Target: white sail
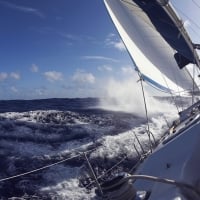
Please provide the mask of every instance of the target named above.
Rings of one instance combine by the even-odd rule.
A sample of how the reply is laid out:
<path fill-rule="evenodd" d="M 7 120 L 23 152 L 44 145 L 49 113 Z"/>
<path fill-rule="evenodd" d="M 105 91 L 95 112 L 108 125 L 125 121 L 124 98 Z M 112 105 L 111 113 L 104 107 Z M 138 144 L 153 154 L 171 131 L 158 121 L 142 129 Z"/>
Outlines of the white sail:
<path fill-rule="evenodd" d="M 195 69 L 188 69 L 193 65 L 200 68 L 200 63 L 199 58 L 195 49 L 199 46 L 192 43 L 189 36 L 183 26 L 182 22 L 169 2 L 169 0 L 104 0 L 108 11 L 135 64 L 136 68 L 143 79 L 149 82 L 155 87 L 167 92 L 193 91 L 198 88 L 190 74 L 195 74 Z M 136 164 L 136 169 L 133 175 L 119 176 L 109 181 L 102 187 L 106 197 L 109 199 L 127 199 L 170 200 L 200 200 L 200 178 L 199 174 L 200 162 L 199 152 L 200 138 L 199 132 L 200 126 L 200 100 L 187 108 L 179 112 L 179 118 L 173 122 L 170 128 L 166 131 L 164 136 L 160 141 L 156 149 L 152 150 L 149 156 L 144 159 L 144 155 L 140 156 L 141 160 L 140 165 Z M 149 134 L 149 143 L 151 148 L 153 144 Z M 133 180 L 131 188 L 130 178 Z M 150 129 L 147 118 L 148 129 Z"/>
<path fill-rule="evenodd" d="M 161 15 L 166 14 L 169 20 L 173 21 L 172 33 L 168 32 L 165 34 L 158 31 L 165 26 L 165 21 L 162 22 L 162 18 L 160 19 L 161 27 L 156 27 L 151 16 L 148 15 L 139 4 L 148 4 L 143 1 L 131 0 L 104 0 L 106 7 L 127 49 L 137 68 L 142 75 L 143 79 L 147 81 L 155 87 L 167 92 L 173 92 L 173 93 L 185 91 L 192 91 L 194 88 L 194 83 L 186 68 L 181 69 L 175 58 L 175 55 L 179 50 L 186 60 L 190 60 L 197 65 L 198 60 L 195 51 L 190 40 L 184 35 L 185 31 L 182 26 L 180 31 L 176 26 L 175 17 L 174 21 L 169 18 L 168 10 L 164 10 L 161 4 L 157 3 L 162 12 Z M 169 11 L 174 11 L 168 3 Z M 163 5 L 168 1 L 162 1 Z M 171 12 L 176 18 L 175 12 Z M 176 40 L 182 42 L 176 44 Z M 174 34 L 178 33 L 174 39 Z M 195 52 L 195 56 L 193 57 L 193 52 Z M 155 12 L 159 12 L 156 9 Z M 197 87 L 195 84 L 195 90 Z"/>

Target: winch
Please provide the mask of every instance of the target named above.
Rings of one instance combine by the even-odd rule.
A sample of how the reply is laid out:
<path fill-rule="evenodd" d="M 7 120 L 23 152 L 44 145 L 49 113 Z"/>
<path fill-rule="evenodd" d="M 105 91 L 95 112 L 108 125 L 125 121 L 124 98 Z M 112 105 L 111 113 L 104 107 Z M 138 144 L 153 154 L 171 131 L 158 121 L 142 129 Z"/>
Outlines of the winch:
<path fill-rule="evenodd" d="M 126 174 L 123 174 L 116 176 L 110 180 L 106 181 L 102 184 L 101 185 L 101 189 L 103 193 L 102 199 L 105 200 L 147 200 L 149 196 L 149 193 L 145 191 L 139 192 L 136 191 L 133 185 L 133 179 L 130 179 L 126 178 L 130 175 Z"/>

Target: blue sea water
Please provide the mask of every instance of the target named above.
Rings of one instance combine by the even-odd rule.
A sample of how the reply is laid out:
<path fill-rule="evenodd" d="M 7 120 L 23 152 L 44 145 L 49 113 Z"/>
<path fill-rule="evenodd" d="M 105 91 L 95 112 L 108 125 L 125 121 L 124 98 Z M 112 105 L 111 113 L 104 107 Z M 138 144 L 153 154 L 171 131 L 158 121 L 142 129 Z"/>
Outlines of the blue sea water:
<path fill-rule="evenodd" d="M 146 133 L 146 119 L 136 114 L 119 111 L 115 111 L 105 110 L 99 107 L 99 99 L 95 98 L 55 99 L 31 100 L 18 100 L 0 101 L 0 195 L 1 199 L 65 199 L 73 200 L 86 199 L 95 199 L 95 185 L 86 161 L 86 155 L 93 167 L 97 177 L 106 174 L 100 180 L 114 173 L 122 171 L 129 172 L 137 161 L 139 155 L 137 153 L 142 151 L 135 138 L 137 134 L 145 150 L 149 151 L 149 142 Z M 165 120 L 161 116 L 151 117 L 150 125 L 152 130 L 160 133 L 155 135 L 157 141 L 162 135 L 167 125 Z M 8 180 L 2 181 L 2 179 L 13 176 L 43 167 L 57 162 L 62 163 L 29 174 Z M 121 163 L 108 174 L 105 172 L 113 167 L 117 162 Z M 63 162 L 61 162 L 66 159 L 70 159 Z"/>

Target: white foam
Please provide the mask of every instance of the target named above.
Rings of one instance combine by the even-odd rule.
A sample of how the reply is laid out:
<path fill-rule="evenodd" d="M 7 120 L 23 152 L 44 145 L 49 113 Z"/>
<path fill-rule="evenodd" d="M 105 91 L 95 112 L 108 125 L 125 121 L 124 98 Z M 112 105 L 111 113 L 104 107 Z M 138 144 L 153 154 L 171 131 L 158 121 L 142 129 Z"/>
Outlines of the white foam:
<path fill-rule="evenodd" d="M 108 110 L 121 111 L 127 112 L 134 113 L 141 116 L 145 116 L 145 111 L 144 100 L 140 84 L 135 80 L 137 79 L 129 78 L 131 79 L 127 79 L 119 81 L 114 79 L 110 79 L 106 84 L 106 90 L 105 94 L 106 94 L 104 99 L 101 99 L 100 106 L 101 107 Z M 149 87 L 146 87 L 145 92 L 145 97 L 147 106 L 148 114 L 153 115 L 160 113 L 172 112 L 176 111 L 176 107 L 170 103 L 165 102 L 161 102 L 152 96 L 152 90 L 149 91 Z M 163 94 L 158 93 L 162 96 Z"/>
<path fill-rule="evenodd" d="M 149 143 L 148 136 L 145 132 L 147 128 L 145 124 L 136 127 L 128 131 L 122 132 L 117 135 L 107 135 L 112 128 L 111 126 L 101 127 L 88 123 L 83 126 L 84 129 L 92 135 L 92 133 L 99 136 L 101 134 L 97 141 L 103 145 L 99 147 L 91 154 L 89 158 L 94 159 L 99 157 L 104 158 L 117 158 L 122 155 L 126 155 L 131 158 L 137 157 L 137 153 L 134 147 L 134 143 L 139 152 L 142 151 L 134 136 L 133 132 L 137 135 L 141 143 L 145 149 L 149 149 Z M 83 170 L 79 167 L 70 167 L 61 164 L 47 169 L 43 174 L 44 182 L 41 183 L 42 187 L 41 191 L 56 196 L 60 199 L 78 200 L 83 199 L 92 199 L 95 195 L 93 189 L 89 194 L 86 189 L 79 186 L 79 181 L 78 179 Z M 39 144 L 41 143 L 27 141 L 21 142 L 10 140 L 1 140 L 1 147 L 13 150 L 14 155 L 19 154 L 19 156 L 44 156 L 44 159 L 51 159 L 51 156 L 57 155 L 61 160 L 63 156 L 72 151 L 76 152 L 78 149 L 82 151 L 87 150 L 88 146 L 91 146 L 92 142 L 90 141 L 69 141 L 60 145 L 57 149 L 52 148 L 50 144 Z M 48 115 L 46 114 L 57 111 L 48 111 L 44 112 L 34 111 L 36 112 L 24 113 L 7 113 L 1 114 L 1 116 L 11 120 L 2 120 L 0 125 L 5 125 L 12 126 L 12 130 L 7 133 L 1 131 L 1 134 L 9 134 L 24 138 L 28 136 L 33 139 L 35 138 L 46 137 L 48 136 L 42 133 L 42 128 L 44 124 L 37 125 L 36 120 L 41 115 Z M 161 136 L 166 128 L 166 121 L 164 115 L 168 120 L 172 120 L 173 113 L 172 110 L 165 114 L 152 116 L 150 120 L 150 129 L 157 141 Z M 37 131 L 31 131 L 26 122 L 31 122 L 36 125 Z M 14 165 L 9 167 L 11 172 L 15 171 Z M 55 137 L 57 133 L 52 133 L 47 137 Z M 20 126 L 14 122 L 12 120 L 17 121 L 21 121 Z M 142 118 L 132 118 L 136 121 Z M 58 120 L 63 120 L 59 117 L 58 115 Z M 51 124 L 49 124 L 49 129 L 51 128 Z M 73 117 L 76 119 L 77 115 Z"/>
<path fill-rule="evenodd" d="M 72 167 L 74 168 L 69 167 L 65 167 L 61 165 L 59 165 L 49 169 L 46 173 L 43 174 L 43 178 L 46 183 L 48 186 L 45 186 L 40 190 L 48 193 L 52 193 L 60 199 L 77 200 L 82 200 L 80 199 L 88 200 L 92 199 L 95 195 L 94 191 L 91 191 L 89 194 L 85 188 L 79 186 L 78 176 L 79 176 L 81 172 L 81 168 L 77 167 Z M 51 182 L 51 186 L 49 186 L 50 185 Z"/>

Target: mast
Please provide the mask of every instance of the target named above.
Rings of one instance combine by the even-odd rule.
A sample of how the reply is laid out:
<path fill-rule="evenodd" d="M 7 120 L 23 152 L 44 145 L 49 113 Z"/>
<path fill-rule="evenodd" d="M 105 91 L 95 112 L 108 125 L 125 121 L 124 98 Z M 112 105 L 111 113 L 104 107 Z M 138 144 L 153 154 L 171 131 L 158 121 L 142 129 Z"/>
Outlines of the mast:
<path fill-rule="evenodd" d="M 107 10 L 125 45 L 132 59 L 137 71 L 139 71 L 144 80 L 152 86 L 164 92 L 172 94 L 183 94 L 194 90 L 198 90 L 198 88 L 186 66 L 191 63 L 196 65 L 200 70 L 200 61 L 196 49 L 185 29 L 181 20 L 177 15 L 171 4 L 170 4 L 168 0 L 153 0 L 149 1 L 145 0 L 104 0 Z"/>
<path fill-rule="evenodd" d="M 187 43 L 190 49 L 193 53 L 194 54 L 195 62 L 198 68 L 200 69 L 200 62 L 199 57 L 196 50 L 194 49 L 200 49 L 200 45 L 198 44 L 194 45 L 189 36 L 185 28 L 184 27 L 182 20 L 180 19 L 179 18 L 175 11 L 169 3 L 169 1 L 167 0 L 157 0 L 164 9 L 166 12 L 170 17 L 173 21 L 176 26 L 179 30 L 182 35 Z"/>

